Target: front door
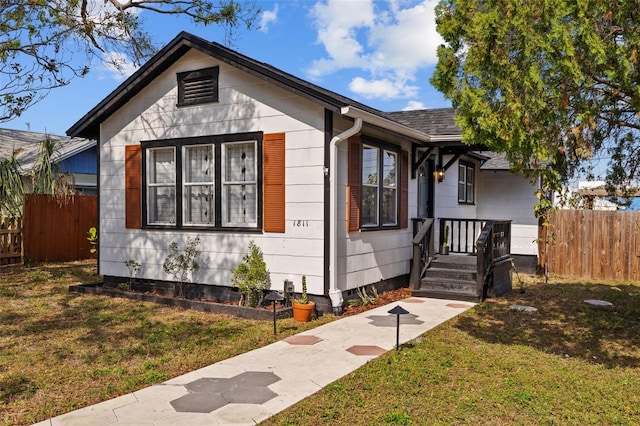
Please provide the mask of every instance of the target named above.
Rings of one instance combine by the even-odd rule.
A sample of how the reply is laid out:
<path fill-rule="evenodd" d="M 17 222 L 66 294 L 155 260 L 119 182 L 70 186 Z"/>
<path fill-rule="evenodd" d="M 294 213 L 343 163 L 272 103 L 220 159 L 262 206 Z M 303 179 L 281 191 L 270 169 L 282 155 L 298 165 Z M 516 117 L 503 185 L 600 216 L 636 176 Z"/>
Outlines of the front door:
<path fill-rule="evenodd" d="M 434 218 L 434 179 L 435 163 L 433 159 L 427 159 L 422 163 L 418 169 L 417 196 L 418 194 L 417 207 L 417 218 Z"/>

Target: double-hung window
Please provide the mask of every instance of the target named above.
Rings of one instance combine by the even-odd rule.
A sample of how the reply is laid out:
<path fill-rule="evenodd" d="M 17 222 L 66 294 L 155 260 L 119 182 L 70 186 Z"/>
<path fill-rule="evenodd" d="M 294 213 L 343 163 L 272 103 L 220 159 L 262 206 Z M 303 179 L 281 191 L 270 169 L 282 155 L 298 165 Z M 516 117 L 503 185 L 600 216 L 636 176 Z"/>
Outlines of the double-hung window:
<path fill-rule="evenodd" d="M 458 202 L 462 204 L 474 204 L 474 180 L 475 168 L 472 164 L 468 163 L 460 162 L 458 169 L 459 170 L 458 177 Z"/>
<path fill-rule="evenodd" d="M 147 195 L 148 223 L 155 225 L 175 225 L 176 221 L 176 147 L 165 147 L 163 148 L 153 148 L 148 150 L 147 157 Z"/>
<path fill-rule="evenodd" d="M 223 176 L 222 183 L 223 189 L 222 200 L 224 207 L 222 218 L 223 226 L 250 226 L 256 224 L 257 216 L 256 143 L 243 141 L 234 143 L 226 143 L 222 145 Z"/>
<path fill-rule="evenodd" d="M 398 153 L 399 152 L 370 144 L 362 144 L 362 166 L 361 227 L 366 228 L 371 228 L 393 226 L 397 226 L 398 222 Z"/>
<path fill-rule="evenodd" d="M 213 153 L 213 145 L 196 145 L 182 147 L 183 157 L 183 217 L 185 225 L 213 225 L 215 217 L 214 210 L 215 205 L 214 200 L 215 195 L 214 191 L 215 187 L 214 180 L 215 163 Z"/>
<path fill-rule="evenodd" d="M 143 142 L 144 186 L 146 204 L 144 225 L 148 227 L 194 228 L 256 228 L 260 226 L 258 213 L 261 200 L 259 185 L 262 133 L 244 134 Z"/>

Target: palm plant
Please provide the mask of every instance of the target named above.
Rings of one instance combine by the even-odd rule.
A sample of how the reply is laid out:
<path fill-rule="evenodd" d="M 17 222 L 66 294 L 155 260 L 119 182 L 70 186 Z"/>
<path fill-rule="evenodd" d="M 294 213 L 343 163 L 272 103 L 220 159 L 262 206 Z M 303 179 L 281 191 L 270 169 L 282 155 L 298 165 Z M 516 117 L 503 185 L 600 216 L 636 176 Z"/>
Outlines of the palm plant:
<path fill-rule="evenodd" d="M 24 190 L 21 175 L 21 169 L 17 157 L 21 150 L 15 150 L 12 156 L 0 162 L 0 217 L 5 216 L 12 218 L 22 216 L 22 207 Z"/>

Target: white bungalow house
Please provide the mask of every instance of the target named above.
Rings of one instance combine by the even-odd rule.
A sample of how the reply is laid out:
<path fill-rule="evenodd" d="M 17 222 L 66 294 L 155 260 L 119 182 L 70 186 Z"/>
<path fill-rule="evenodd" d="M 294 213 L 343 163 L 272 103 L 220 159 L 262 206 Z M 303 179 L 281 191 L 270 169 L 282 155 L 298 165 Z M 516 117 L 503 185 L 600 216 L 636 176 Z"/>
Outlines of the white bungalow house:
<path fill-rule="evenodd" d="M 307 275 L 308 291 L 321 311 L 340 309 L 344 299 L 360 286 L 374 284 L 382 289 L 407 285 L 416 247 L 422 252 L 420 265 L 436 256 L 433 250 L 413 242 L 415 234 L 433 223 L 430 241 L 441 240 L 438 225 L 447 223 L 452 229 L 450 240 L 452 252 L 473 253 L 474 249 L 460 243 L 462 218 L 474 224 L 471 246 L 489 219 L 510 219 L 512 234 L 499 231 L 487 234 L 512 253 L 535 257 L 536 220 L 533 216 L 534 186 L 500 167 L 486 169 L 494 158 L 481 152 L 482 147 L 467 147 L 461 143 L 459 130 L 453 125 L 451 109 L 386 114 L 221 46 L 183 32 L 69 129 L 67 135 L 99 140 L 99 270 L 107 281 L 124 281 L 129 273 L 123 262 L 132 258 L 143 265 L 138 278 L 150 285 L 169 285 L 171 278 L 161 268 L 172 240 L 183 247 L 188 237 L 201 237 L 201 267 L 192 279 L 202 293 L 214 297 L 232 297 L 231 272 L 241 261 L 251 240 L 261 248 L 271 275 L 272 289 L 282 290 L 285 280 L 291 281 L 299 293 L 302 275 Z"/>

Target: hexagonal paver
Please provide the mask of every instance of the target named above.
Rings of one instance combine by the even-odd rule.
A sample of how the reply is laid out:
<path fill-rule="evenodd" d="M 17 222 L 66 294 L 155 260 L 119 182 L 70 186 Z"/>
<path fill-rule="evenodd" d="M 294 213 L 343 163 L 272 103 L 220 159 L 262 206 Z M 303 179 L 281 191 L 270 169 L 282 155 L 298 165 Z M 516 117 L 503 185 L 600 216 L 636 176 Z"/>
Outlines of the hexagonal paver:
<path fill-rule="evenodd" d="M 313 335 L 295 335 L 282 339 L 286 342 L 292 345 L 313 345 L 323 340 Z"/>
<path fill-rule="evenodd" d="M 366 318 L 371 320 L 369 324 L 379 327 L 397 327 L 397 315 L 375 315 L 366 317 Z M 399 315 L 400 319 L 400 324 L 409 324 L 418 325 L 423 323 L 425 321 L 417 320 L 418 316 L 414 314 L 406 314 L 404 315 Z"/>
<path fill-rule="evenodd" d="M 378 346 L 370 345 L 356 345 L 346 349 L 346 351 L 358 356 L 376 356 L 384 354 L 386 350 Z"/>
<path fill-rule="evenodd" d="M 266 387 L 280 380 L 278 376 L 271 372 L 244 372 L 230 379 L 230 381 L 240 387 L 243 386 L 259 386 Z"/>
<path fill-rule="evenodd" d="M 191 392 L 198 393 L 221 393 L 229 389 L 232 384 L 231 379 L 219 378 L 202 378 L 186 384 L 185 383 L 185 388 Z"/>
<path fill-rule="evenodd" d="M 445 306 L 458 309 L 462 309 L 471 308 L 472 306 L 467 304 L 461 303 L 450 303 Z"/>
<path fill-rule="evenodd" d="M 201 393 L 191 393 L 169 402 L 177 412 L 209 413 L 230 403 L 221 394 Z"/>
<path fill-rule="evenodd" d="M 248 372 L 242 373 L 230 378 L 201 378 L 183 385 L 191 393 L 169 402 L 177 412 L 210 413 L 230 403 L 262 404 L 278 396 L 268 386 L 281 380 L 278 376 L 271 372 Z"/>
<path fill-rule="evenodd" d="M 230 403 L 258 404 L 262 404 L 276 397 L 278 395 L 266 387 L 254 386 L 245 386 L 241 387 L 239 386 L 222 394 L 223 398 Z"/>

